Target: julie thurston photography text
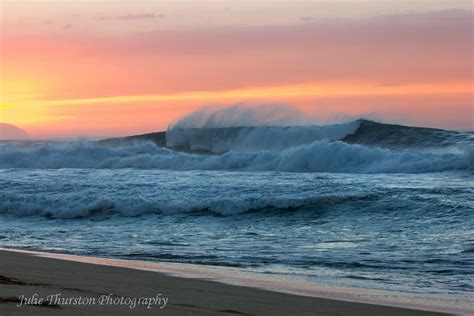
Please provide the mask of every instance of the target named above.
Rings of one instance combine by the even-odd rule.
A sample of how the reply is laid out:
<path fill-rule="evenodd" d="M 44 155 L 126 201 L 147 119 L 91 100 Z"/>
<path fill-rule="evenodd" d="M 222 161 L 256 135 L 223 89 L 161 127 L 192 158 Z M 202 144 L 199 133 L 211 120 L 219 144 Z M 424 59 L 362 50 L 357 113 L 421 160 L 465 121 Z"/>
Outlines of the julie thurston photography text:
<path fill-rule="evenodd" d="M 64 296 L 60 293 L 52 294 L 45 296 L 41 296 L 35 292 L 32 296 L 20 295 L 18 298 L 19 302 L 16 307 L 20 308 L 24 306 L 41 305 L 59 306 L 63 305 L 67 306 L 82 305 L 84 306 L 89 305 L 116 306 L 126 306 L 133 310 L 140 305 L 149 309 L 155 308 L 163 309 L 167 306 L 169 298 L 160 293 L 153 296 L 145 297 L 126 297 L 114 295 L 113 293 L 101 295 L 98 297 L 89 297 L 85 296 L 68 297 Z"/>

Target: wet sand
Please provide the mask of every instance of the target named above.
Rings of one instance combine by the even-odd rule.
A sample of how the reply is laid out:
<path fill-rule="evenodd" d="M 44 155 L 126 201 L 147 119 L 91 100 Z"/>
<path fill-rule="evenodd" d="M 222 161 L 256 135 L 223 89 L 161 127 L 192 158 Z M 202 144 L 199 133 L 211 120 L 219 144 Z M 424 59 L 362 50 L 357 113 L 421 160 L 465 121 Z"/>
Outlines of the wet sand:
<path fill-rule="evenodd" d="M 160 272 L 50 258 L 21 252 L 0 250 L 0 316 L 17 315 L 143 315 L 152 314 L 175 315 L 388 315 L 441 315 L 441 313 L 405 308 L 296 295 L 242 286 L 237 286 L 208 280 L 173 276 Z M 26 305 L 24 303 L 38 303 L 39 298 L 44 300 L 42 304 Z M 133 300 L 137 305 L 131 309 Z"/>

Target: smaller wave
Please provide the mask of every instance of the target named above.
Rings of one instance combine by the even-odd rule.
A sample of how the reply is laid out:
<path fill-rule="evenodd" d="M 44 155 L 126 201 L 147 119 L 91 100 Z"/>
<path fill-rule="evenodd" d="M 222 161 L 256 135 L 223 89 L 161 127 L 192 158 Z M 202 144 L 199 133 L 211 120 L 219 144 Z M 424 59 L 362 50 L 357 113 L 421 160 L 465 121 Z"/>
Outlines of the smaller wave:
<path fill-rule="evenodd" d="M 73 198 L 61 198 L 38 196 L 29 196 L 13 194 L 1 194 L 0 213 L 18 216 L 39 216 L 52 219 L 56 218 L 69 219 L 84 218 L 102 216 L 125 216 L 134 217 L 146 214 L 160 214 L 164 215 L 175 214 L 212 214 L 222 216 L 229 216 L 252 212 L 295 211 L 303 208 L 320 209 L 338 203 L 342 203 L 363 198 L 355 195 L 326 195 L 310 198 L 298 198 L 284 197 L 269 199 L 225 199 L 185 201 L 175 201 L 148 200 L 118 196 L 101 198 L 97 198 L 95 194 L 82 194 Z"/>
<path fill-rule="evenodd" d="M 462 251 L 460 252 L 462 253 L 474 253 L 474 248 L 468 248 L 470 249 L 466 249 Z"/>

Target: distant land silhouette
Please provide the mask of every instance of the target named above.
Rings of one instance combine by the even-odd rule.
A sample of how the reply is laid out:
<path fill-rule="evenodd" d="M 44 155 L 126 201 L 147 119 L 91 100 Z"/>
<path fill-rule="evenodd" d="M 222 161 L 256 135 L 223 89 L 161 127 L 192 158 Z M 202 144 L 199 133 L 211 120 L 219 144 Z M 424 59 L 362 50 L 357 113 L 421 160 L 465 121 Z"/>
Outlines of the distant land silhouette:
<path fill-rule="evenodd" d="M 0 140 L 23 140 L 28 138 L 28 134 L 23 130 L 13 125 L 5 123 L 0 123 Z"/>

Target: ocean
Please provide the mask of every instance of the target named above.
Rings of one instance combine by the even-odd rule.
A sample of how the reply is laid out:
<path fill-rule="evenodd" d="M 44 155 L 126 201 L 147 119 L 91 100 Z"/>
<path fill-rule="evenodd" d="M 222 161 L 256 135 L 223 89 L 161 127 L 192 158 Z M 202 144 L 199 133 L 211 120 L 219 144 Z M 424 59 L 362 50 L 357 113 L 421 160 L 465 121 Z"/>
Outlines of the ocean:
<path fill-rule="evenodd" d="M 474 133 L 392 125 L 358 120 L 350 123 L 324 126 L 279 126 L 173 129 L 167 132 L 113 140 L 42 141 L 2 142 L 0 148 L 0 247 L 123 259 L 185 263 L 213 266 L 234 267 L 269 275 L 299 276 L 318 283 L 380 289 L 432 293 L 468 293 L 474 290 Z"/>

